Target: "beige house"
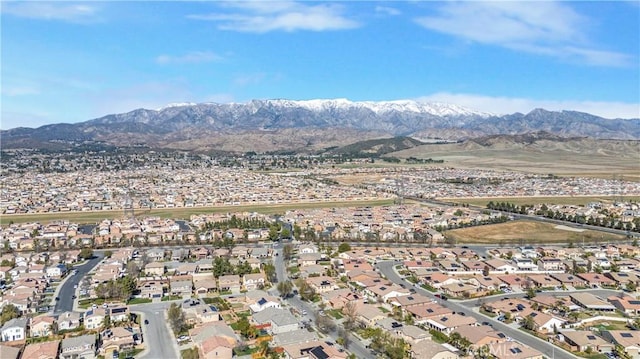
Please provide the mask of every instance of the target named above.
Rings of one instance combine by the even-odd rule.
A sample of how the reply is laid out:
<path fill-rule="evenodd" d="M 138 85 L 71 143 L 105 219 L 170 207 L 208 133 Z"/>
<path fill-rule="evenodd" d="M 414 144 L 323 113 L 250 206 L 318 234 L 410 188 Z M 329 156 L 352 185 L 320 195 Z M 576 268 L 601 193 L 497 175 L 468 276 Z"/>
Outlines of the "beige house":
<path fill-rule="evenodd" d="M 144 271 L 147 275 L 157 276 L 161 276 L 164 275 L 165 271 L 165 264 L 161 262 L 151 262 L 145 266 Z"/>
<path fill-rule="evenodd" d="M 411 351 L 411 357 L 417 359 L 458 359 L 459 357 L 457 354 L 438 343 L 428 340 L 424 340 L 412 345 Z"/>

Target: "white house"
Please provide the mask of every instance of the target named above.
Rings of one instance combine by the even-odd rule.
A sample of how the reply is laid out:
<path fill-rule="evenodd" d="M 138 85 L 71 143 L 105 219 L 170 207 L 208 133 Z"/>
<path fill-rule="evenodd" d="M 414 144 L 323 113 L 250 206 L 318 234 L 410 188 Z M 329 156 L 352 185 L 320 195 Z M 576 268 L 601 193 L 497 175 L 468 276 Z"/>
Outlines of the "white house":
<path fill-rule="evenodd" d="M 66 266 L 63 264 L 59 264 L 55 266 L 46 267 L 46 276 L 52 278 L 50 277 L 57 278 L 62 277 L 66 272 Z"/>
<path fill-rule="evenodd" d="M 27 318 L 22 317 L 12 319 L 5 323 L 0 330 L 0 336 L 3 342 L 6 342 L 23 340 L 26 338 Z"/>

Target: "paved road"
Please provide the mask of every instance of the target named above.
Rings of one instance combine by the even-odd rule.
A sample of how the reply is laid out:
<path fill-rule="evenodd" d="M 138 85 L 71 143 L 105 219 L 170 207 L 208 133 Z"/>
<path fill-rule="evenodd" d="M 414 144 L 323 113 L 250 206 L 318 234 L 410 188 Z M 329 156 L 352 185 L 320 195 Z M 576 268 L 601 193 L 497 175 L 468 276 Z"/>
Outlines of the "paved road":
<path fill-rule="evenodd" d="M 299 297 L 295 296 L 285 299 L 289 304 L 300 312 L 306 311 L 307 315 L 301 315 L 300 320 L 315 323 L 315 314 L 318 309 L 310 303 L 302 301 Z M 360 340 L 352 335 L 350 335 L 350 343 L 348 346 L 347 351 L 351 352 L 358 358 L 375 358 L 364 346 Z M 273 250 L 278 253 L 274 258 L 274 264 L 276 271 L 278 282 L 287 280 L 288 278 L 285 269 L 282 253 L 282 246 L 288 242 L 281 243 Z M 333 331 L 326 335 L 335 343 L 338 338 L 337 331 Z M 271 292 L 277 295 L 277 289 L 272 289 Z"/>
<path fill-rule="evenodd" d="M 137 313 L 142 314 L 142 327 L 143 337 L 145 344 L 145 351 L 137 358 L 141 359 L 145 358 L 150 359 L 167 359 L 180 358 L 180 352 L 175 337 L 171 331 L 167 320 L 165 317 L 165 312 L 172 302 L 163 302 L 159 303 L 154 303 L 135 305 L 130 306 L 130 311 Z M 144 320 L 148 320 L 149 324 L 144 324 Z"/>
<path fill-rule="evenodd" d="M 73 275 L 69 274 L 69 276 L 64 282 L 60 284 L 61 287 L 56 295 L 60 298 L 56 303 L 54 309 L 54 315 L 58 315 L 62 312 L 73 311 L 74 301 L 73 296 L 76 290 L 74 287 L 79 284 L 83 277 L 91 270 L 105 257 L 103 252 L 94 251 L 94 257 L 84 264 L 74 267 L 78 274 Z"/>
<path fill-rule="evenodd" d="M 471 316 L 480 322 L 491 322 L 494 329 L 498 330 L 517 341 L 527 345 L 541 352 L 548 358 L 565 359 L 574 359 L 579 357 L 554 345 L 520 330 L 509 326 L 501 322 L 489 317 L 473 311 L 472 309 L 477 300 L 471 300 L 462 302 L 451 300 L 442 303 L 442 304 L 456 312 L 461 312 L 468 316 Z M 394 269 L 395 265 L 400 263 L 396 261 L 384 261 L 376 263 L 376 268 L 391 281 L 397 284 L 403 284 L 406 286 L 412 286 L 413 284 L 400 277 Z M 437 300 L 434 294 L 420 287 L 416 287 L 416 291 L 421 294 Z M 524 294 L 518 293 L 514 293 L 508 296 L 521 296 Z M 609 291 L 599 293 L 607 295 Z"/>

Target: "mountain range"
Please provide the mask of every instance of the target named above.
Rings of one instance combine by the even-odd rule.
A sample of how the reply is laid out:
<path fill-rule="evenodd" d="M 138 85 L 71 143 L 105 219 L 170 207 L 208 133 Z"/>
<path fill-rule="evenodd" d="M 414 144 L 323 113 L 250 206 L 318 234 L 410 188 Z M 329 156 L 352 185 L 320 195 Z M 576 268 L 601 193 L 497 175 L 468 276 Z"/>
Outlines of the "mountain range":
<path fill-rule="evenodd" d="M 0 131 L 1 148 L 33 148 L 64 149 L 83 143 L 99 143 L 117 146 L 139 146 L 204 151 L 228 151 L 232 152 L 294 150 L 315 151 L 334 146 L 343 146 L 357 141 L 398 136 L 408 136 L 420 139 L 462 140 L 492 135 L 517 135 L 543 131 L 562 137 L 588 137 L 596 139 L 640 140 L 640 119 L 608 119 L 577 111 L 551 111 L 536 109 L 526 114 L 519 113 L 500 115 L 471 110 L 460 106 L 442 103 L 423 103 L 414 101 L 354 102 L 343 99 L 298 101 L 288 100 L 253 100 L 246 103 L 205 103 L 197 104 L 187 103 L 173 104 L 157 110 L 140 109 L 120 114 L 114 114 L 83 122 L 71 124 L 53 124 L 35 128 L 18 128 Z"/>

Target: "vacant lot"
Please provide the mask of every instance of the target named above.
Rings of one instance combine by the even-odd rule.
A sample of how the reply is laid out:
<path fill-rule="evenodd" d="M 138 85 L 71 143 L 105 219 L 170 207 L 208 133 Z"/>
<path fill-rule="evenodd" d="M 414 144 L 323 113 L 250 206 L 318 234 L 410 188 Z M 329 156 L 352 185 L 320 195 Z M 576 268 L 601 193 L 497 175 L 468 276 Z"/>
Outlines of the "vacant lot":
<path fill-rule="evenodd" d="M 511 221 L 511 222 L 460 229 L 452 230 L 446 232 L 446 236 L 456 240 L 456 243 L 508 244 L 547 243 L 565 243 L 572 242 L 578 244 L 583 242 L 599 242 L 616 241 L 625 240 L 624 236 L 589 230 L 585 230 L 580 232 L 565 230 L 558 228 L 553 224 L 531 221 Z"/>
<path fill-rule="evenodd" d="M 330 202 L 294 203 L 289 204 L 226 206 L 210 207 L 139 210 L 135 211 L 136 216 L 158 216 L 162 218 L 187 219 L 193 214 L 220 213 L 257 212 L 267 214 L 283 213 L 288 210 L 299 209 L 342 207 L 375 206 L 391 205 L 394 200 L 377 200 L 375 201 L 352 201 Z M 110 219 L 121 218 L 123 215 L 123 211 L 92 211 L 88 212 L 66 212 L 35 214 L 4 215 L 0 216 L 0 225 L 8 225 L 9 223 L 46 222 L 58 220 L 68 220 L 72 222 L 81 224 L 92 223 L 96 223 L 104 219 Z"/>

